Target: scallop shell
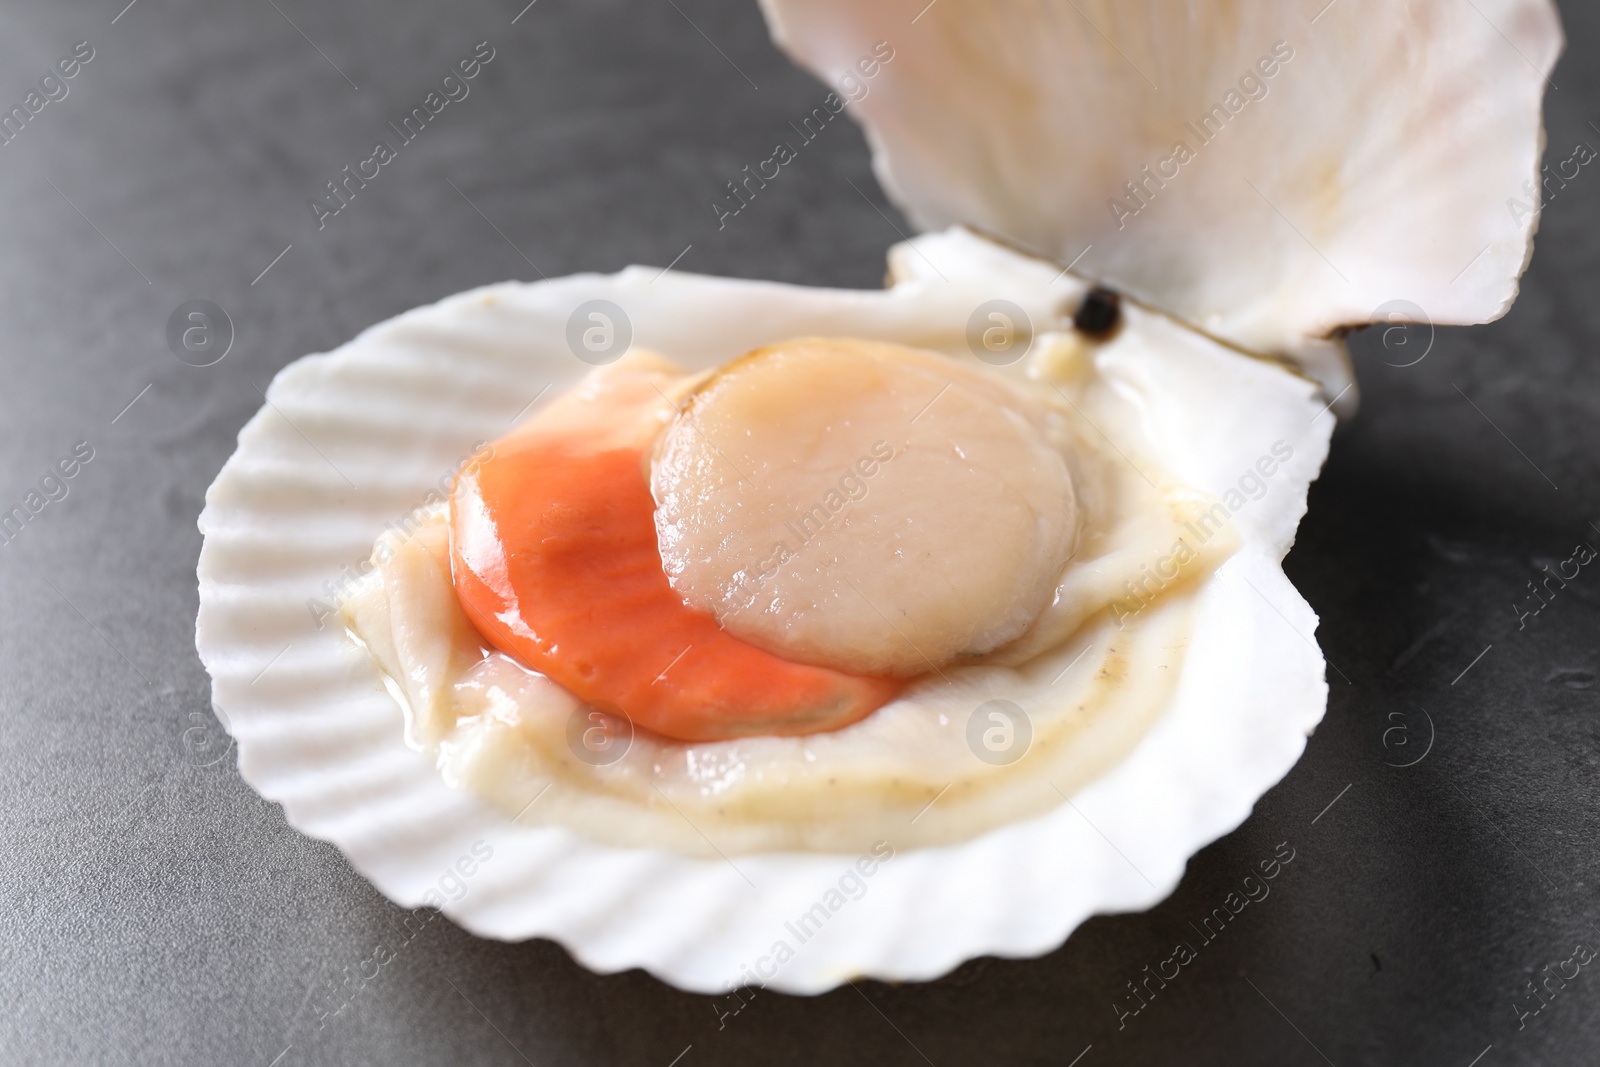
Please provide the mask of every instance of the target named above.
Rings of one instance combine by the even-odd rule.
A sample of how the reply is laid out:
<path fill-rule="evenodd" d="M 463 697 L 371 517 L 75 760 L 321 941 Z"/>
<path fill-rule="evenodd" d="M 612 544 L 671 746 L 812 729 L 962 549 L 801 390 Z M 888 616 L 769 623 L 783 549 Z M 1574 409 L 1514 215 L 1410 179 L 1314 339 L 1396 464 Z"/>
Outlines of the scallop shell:
<path fill-rule="evenodd" d="M 1336 396 L 1352 383 L 1336 330 L 1373 321 L 1486 322 L 1508 310 L 1537 225 L 1541 97 L 1564 38 L 1550 0 L 935 0 L 762 0 L 775 39 L 791 56 L 837 89 L 867 130 L 881 184 L 918 226 L 932 230 L 960 223 L 1076 268 L 1249 351 L 1294 356 Z"/>
<path fill-rule="evenodd" d="M 448 886 L 443 912 L 475 934 L 506 940 L 551 937 L 596 972 L 640 967 L 681 988 L 714 993 L 754 981 L 791 993 L 819 993 L 856 976 L 928 980 L 977 955 L 1031 956 L 1053 949 L 1090 914 L 1144 909 L 1171 892 L 1193 852 L 1238 825 L 1298 758 L 1326 703 L 1322 657 L 1313 639 L 1317 618 L 1280 570 L 1334 425 L 1311 382 L 1275 364 L 1245 356 L 1136 305 L 1095 363 L 1145 415 L 1138 433 L 1114 443 L 1219 496 L 1279 438 L 1295 449 L 1266 496 L 1234 516 L 1243 547 L 1211 577 L 1197 599 L 1193 641 L 1173 699 L 1132 755 L 1056 810 L 954 846 L 899 852 L 802 944 L 788 924 L 814 907 L 853 865 L 857 856 L 780 853 L 707 860 L 598 844 L 561 829 L 524 826 L 444 783 L 430 760 L 405 744 L 403 718 L 363 651 L 317 609 L 388 523 L 401 520 L 484 439 L 500 435 L 540 397 L 568 386 L 587 368 L 568 346 L 569 321 L 585 302 L 604 299 L 625 310 L 633 341 L 692 367 L 712 366 L 758 345 L 801 334 L 829 333 L 906 342 L 963 354 L 969 312 L 994 297 L 1018 303 L 1039 329 L 1062 328 L 1087 287 L 1072 276 L 954 229 L 893 249 L 895 285 L 882 292 L 824 290 L 632 268 L 612 276 L 580 275 L 532 284 L 506 283 L 462 294 L 371 328 L 335 352 L 300 359 L 278 375 L 208 494 L 200 524 L 198 651 L 213 679 L 213 698 L 238 744 L 240 774 L 304 833 L 330 841 L 389 899 L 411 908 Z M 765 970 L 779 941 L 797 953 L 770 975 Z"/>

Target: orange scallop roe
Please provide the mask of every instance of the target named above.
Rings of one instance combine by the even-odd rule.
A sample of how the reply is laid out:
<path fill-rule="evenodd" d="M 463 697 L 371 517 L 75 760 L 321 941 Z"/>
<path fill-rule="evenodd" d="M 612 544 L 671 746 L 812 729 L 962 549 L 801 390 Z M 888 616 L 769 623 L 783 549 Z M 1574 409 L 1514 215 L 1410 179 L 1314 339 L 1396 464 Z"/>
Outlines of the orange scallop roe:
<path fill-rule="evenodd" d="M 452 496 L 450 522 L 451 562 L 455 591 L 464 611 L 491 644 L 592 704 L 616 706 L 637 726 L 687 742 L 720 740 L 753 735 L 798 735 L 840 728 L 862 718 L 892 698 L 904 683 L 790 662 L 727 634 L 710 614 L 688 608 L 669 584 L 657 547 L 653 499 L 644 476 L 642 450 L 632 448 L 585 452 L 548 436 L 514 435 L 497 444 L 492 457 L 462 472 Z"/>

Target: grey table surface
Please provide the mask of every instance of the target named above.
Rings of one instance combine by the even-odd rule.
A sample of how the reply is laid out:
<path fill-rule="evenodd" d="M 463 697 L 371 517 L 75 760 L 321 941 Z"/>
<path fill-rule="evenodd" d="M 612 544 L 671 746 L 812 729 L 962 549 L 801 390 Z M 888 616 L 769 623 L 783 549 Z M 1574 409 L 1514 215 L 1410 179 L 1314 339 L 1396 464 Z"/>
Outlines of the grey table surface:
<path fill-rule="evenodd" d="M 0 12 L 0 102 L 15 102 L 81 40 L 94 57 L 0 154 L 0 504 L 18 503 L 80 441 L 94 456 L 0 554 L 0 1061 L 8 1063 L 369 1064 L 1049 1063 L 1344 1064 L 1544 1064 L 1600 1061 L 1600 973 L 1589 967 L 1535 1001 L 1525 987 L 1600 939 L 1595 790 L 1600 739 L 1600 569 L 1588 568 L 1521 625 L 1512 606 L 1583 538 L 1600 546 L 1600 299 L 1600 178 L 1588 167 L 1550 199 L 1520 302 L 1500 323 L 1469 329 L 1429 331 L 1354 338 L 1365 407 L 1338 435 L 1287 570 L 1320 614 L 1332 688 L 1327 716 L 1298 765 L 1239 829 L 1195 856 L 1177 892 L 1149 913 L 1093 919 L 1041 959 L 972 961 L 936 983 L 896 986 L 867 981 L 813 999 L 760 994 L 738 1013 L 637 972 L 597 977 L 552 943 L 491 944 L 440 921 L 407 940 L 400 915 L 328 845 L 304 837 L 241 781 L 209 710 L 207 677 L 194 652 L 196 520 L 205 491 L 277 369 L 407 308 L 491 281 L 645 264 L 806 283 L 875 287 L 903 221 L 881 197 L 858 129 L 837 123 L 723 230 L 707 205 L 826 91 L 773 50 L 754 4 L 700 0 L 469 0 L 459 3 L 157 0 L 11 3 Z M 306 203 L 482 40 L 496 56 L 460 101 L 321 231 Z M 1112 1003 L 1282 841 L 1297 858 L 1190 968 L 1120 1030 Z M 1549 158 L 1600 141 L 1600 10 L 1565 4 L 1570 44 L 1548 97 Z M 167 350 L 168 315 L 193 298 L 222 305 L 236 332 L 228 356 L 210 367 L 187 366 Z M 381 944 L 403 947 L 343 1012 L 322 1020 L 338 984 Z"/>

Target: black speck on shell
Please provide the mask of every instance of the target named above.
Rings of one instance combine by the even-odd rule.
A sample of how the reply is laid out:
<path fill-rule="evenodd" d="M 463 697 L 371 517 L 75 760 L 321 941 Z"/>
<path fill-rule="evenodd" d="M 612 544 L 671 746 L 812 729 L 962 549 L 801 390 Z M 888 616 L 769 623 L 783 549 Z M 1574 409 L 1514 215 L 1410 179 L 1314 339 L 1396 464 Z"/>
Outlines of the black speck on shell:
<path fill-rule="evenodd" d="M 1073 316 L 1073 322 L 1076 329 L 1097 340 L 1107 339 L 1115 332 L 1121 322 L 1120 296 L 1114 291 L 1097 285 L 1086 294 Z"/>

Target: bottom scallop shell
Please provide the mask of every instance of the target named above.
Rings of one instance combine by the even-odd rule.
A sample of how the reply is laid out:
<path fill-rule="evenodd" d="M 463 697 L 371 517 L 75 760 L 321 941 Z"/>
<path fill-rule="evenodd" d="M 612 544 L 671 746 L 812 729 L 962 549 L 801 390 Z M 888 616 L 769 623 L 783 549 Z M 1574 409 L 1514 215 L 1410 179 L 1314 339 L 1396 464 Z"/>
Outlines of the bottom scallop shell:
<path fill-rule="evenodd" d="M 1324 662 L 1312 638 L 1317 619 L 1280 570 L 1333 428 L 1310 382 L 1131 306 L 1123 330 L 1097 353 L 1095 366 L 1142 412 L 1136 435 L 1112 443 L 1222 498 L 1278 439 L 1294 449 L 1266 492 L 1232 516 L 1242 546 L 1195 595 L 1193 636 L 1173 698 L 1131 755 L 1055 810 L 949 847 L 880 850 L 878 856 L 769 852 L 714 860 L 596 843 L 565 829 L 521 825 L 470 794 L 448 789 L 430 758 L 406 745 L 403 713 L 331 613 L 331 602 L 387 524 L 401 522 L 485 440 L 502 435 L 536 400 L 571 384 L 589 367 L 576 357 L 595 308 L 626 338 L 694 368 L 713 366 L 762 344 L 798 335 L 830 334 L 900 341 L 965 356 L 970 315 L 988 300 L 1010 300 L 1041 330 L 1059 330 L 1085 290 L 1082 281 L 954 230 L 893 249 L 895 285 L 882 292 L 824 290 L 645 270 L 484 287 L 377 325 L 333 353 L 302 358 L 279 374 L 209 493 L 200 522 L 198 652 L 213 677 L 213 700 L 238 743 L 240 774 L 304 833 L 333 842 L 380 891 L 407 908 L 431 902 L 472 933 L 507 940 L 550 937 L 597 972 L 639 967 L 681 988 L 712 993 L 751 983 L 793 993 L 819 993 L 858 976 L 895 980 L 933 979 L 975 955 L 1032 956 L 1052 950 L 1091 914 L 1145 909 L 1174 889 L 1191 854 L 1244 821 L 1256 799 L 1291 768 L 1325 708 Z"/>

